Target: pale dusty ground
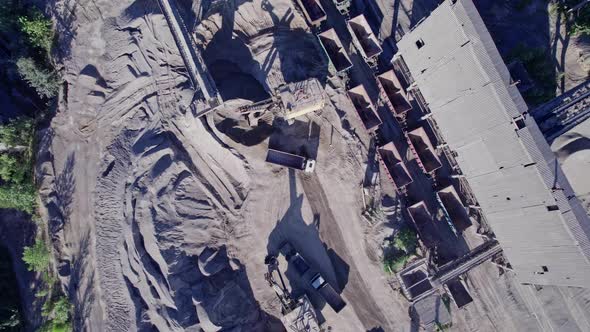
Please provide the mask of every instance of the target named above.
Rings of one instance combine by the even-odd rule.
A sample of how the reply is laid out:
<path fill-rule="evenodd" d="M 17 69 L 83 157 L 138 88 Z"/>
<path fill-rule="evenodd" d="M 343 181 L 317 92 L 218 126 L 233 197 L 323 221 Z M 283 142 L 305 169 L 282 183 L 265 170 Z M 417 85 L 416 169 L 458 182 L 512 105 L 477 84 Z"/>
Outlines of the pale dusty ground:
<path fill-rule="evenodd" d="M 361 331 L 377 328 L 389 331 L 412 331 L 405 300 L 389 286 L 390 277 L 382 271 L 379 261 L 379 240 L 391 233 L 400 216 L 370 226 L 361 216 L 361 183 L 365 170 L 369 140 L 348 100 L 343 97 L 343 83 L 335 78 L 325 87 L 332 103 L 320 112 L 269 133 L 243 134 L 246 127 L 242 120 L 231 126 L 239 100 L 206 120 L 208 127 L 185 109 L 192 96 L 177 49 L 155 1 L 97 1 L 77 2 L 60 0 L 54 8 L 61 34 L 60 49 L 68 89 L 61 95 L 59 110 L 41 146 L 40 169 L 45 207 L 44 216 L 49 220 L 55 247 L 60 256 L 61 279 L 76 305 L 75 325 L 78 330 L 102 331 L 157 330 L 166 331 L 197 330 L 277 331 L 278 303 L 263 277 L 265 254 L 275 252 L 282 241 L 289 240 L 342 294 L 349 305 L 338 315 L 311 293 L 331 331 Z M 286 81 L 296 81 L 311 76 L 322 78 L 326 76 L 316 40 L 289 1 L 253 1 L 233 1 L 194 26 L 197 40 L 205 47 L 205 59 L 222 79 L 236 80 L 225 92 L 246 99 L 262 95 Z M 588 312 L 587 291 L 546 288 L 540 292 L 518 284 L 510 272 L 498 277 L 498 269 L 488 262 L 468 275 L 476 302 L 464 310 L 454 312 L 454 329 L 467 331 L 557 330 L 564 326 L 588 331 L 583 312 Z M 269 143 L 293 149 L 305 143 L 317 152 L 318 166 L 312 176 L 293 175 L 263 162 Z M 306 289 L 283 262 L 282 267 L 295 293 Z M 199 13 L 204 3 L 195 0 L 191 6 Z M 469 234 L 468 242 L 475 245 L 480 238 Z M 233 131 L 220 129 L 227 119 Z M 236 133 L 247 143 L 235 143 Z M 240 74 L 226 76 L 227 71 Z"/>

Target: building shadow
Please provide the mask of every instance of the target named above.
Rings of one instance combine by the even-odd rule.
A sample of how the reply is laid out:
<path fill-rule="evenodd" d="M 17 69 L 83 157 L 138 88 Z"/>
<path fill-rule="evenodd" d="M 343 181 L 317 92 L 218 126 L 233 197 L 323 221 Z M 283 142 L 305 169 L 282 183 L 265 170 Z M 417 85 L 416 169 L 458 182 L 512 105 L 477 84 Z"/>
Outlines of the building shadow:
<path fill-rule="evenodd" d="M 200 287 L 193 287 L 193 302 L 196 302 L 197 308 L 196 312 L 199 317 L 199 323 L 211 324 L 220 330 L 232 330 L 237 329 L 245 331 L 266 331 L 266 327 L 273 326 L 269 331 L 284 331 L 278 319 L 262 310 L 256 300 L 250 284 L 247 269 L 238 259 L 229 259 L 225 245 L 215 248 L 209 247 L 204 249 L 199 260 Z"/>
<path fill-rule="evenodd" d="M 254 146 L 260 144 L 275 132 L 273 126 L 265 122 L 260 122 L 255 128 L 250 128 L 242 127 L 238 121 L 234 119 L 227 118 L 215 124 L 216 128 L 234 141 L 246 146 Z"/>
<path fill-rule="evenodd" d="M 522 89 L 526 86 L 517 85 L 526 101 L 530 105 L 537 105 L 549 100 L 555 96 L 557 84 L 557 72 L 563 72 L 565 64 L 565 53 L 569 44 L 569 33 L 561 34 L 561 25 L 566 24 L 566 31 L 570 25 L 567 16 L 560 11 L 556 12 L 555 37 L 551 40 L 550 16 L 547 1 L 521 1 L 515 0 L 505 1 L 481 0 L 474 3 L 505 63 L 509 64 L 516 61 L 521 62 L 533 84 L 532 88 Z M 559 45 L 563 46 L 559 55 L 558 51 Z M 518 75 L 513 69 L 513 78 Z M 563 87 L 564 80 L 562 78 L 560 87 Z"/>
<path fill-rule="evenodd" d="M 328 73 L 328 64 L 326 60 L 322 55 L 323 51 L 316 36 L 312 33 L 300 28 L 291 28 L 290 26 L 296 15 L 290 7 L 281 18 L 274 11 L 274 7 L 270 1 L 266 0 L 262 4 L 262 8 L 269 13 L 273 22 L 273 43 L 269 52 L 263 63 L 263 71 L 268 75 L 277 56 L 280 62 L 280 69 L 286 83 L 297 82 L 312 78 L 318 79 L 322 85 L 326 84 Z"/>
<path fill-rule="evenodd" d="M 558 149 L 555 153 L 560 163 L 564 162 L 568 157 L 576 153 L 581 151 L 590 150 L 590 139 L 581 135 L 577 133 L 569 133 L 564 135 L 559 139 L 572 140 Z"/>
<path fill-rule="evenodd" d="M 275 129 L 269 139 L 269 148 L 307 157 L 316 160 L 318 155 L 320 140 L 321 128 L 319 124 L 311 120 L 306 121 L 297 119 L 293 119 L 291 124 L 288 124 L 283 121 L 276 121 L 272 124 Z"/>

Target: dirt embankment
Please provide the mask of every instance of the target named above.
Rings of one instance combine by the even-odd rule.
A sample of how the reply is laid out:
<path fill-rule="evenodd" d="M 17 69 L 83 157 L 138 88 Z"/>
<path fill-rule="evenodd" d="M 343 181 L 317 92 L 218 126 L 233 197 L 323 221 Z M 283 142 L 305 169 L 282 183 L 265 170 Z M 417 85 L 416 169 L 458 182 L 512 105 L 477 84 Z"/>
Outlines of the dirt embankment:
<path fill-rule="evenodd" d="M 38 288 L 42 286 L 34 272 L 28 271 L 26 266 L 22 259 L 24 247 L 32 245 L 34 242 L 36 231 L 36 224 L 30 220 L 30 216 L 24 213 L 18 211 L 6 209 L 0 209 L 0 250 L 8 252 L 12 261 L 12 267 L 18 286 L 18 293 L 20 296 L 20 301 L 15 301 L 21 305 L 23 317 L 23 326 L 26 331 L 35 331 L 41 323 L 41 309 L 38 301 L 36 301 L 35 294 Z M 12 300 L 6 298 L 2 300 Z M 13 278 L 11 276 L 2 276 L 7 277 Z"/>
<path fill-rule="evenodd" d="M 43 211 L 50 223 L 53 243 L 60 259 L 60 277 L 76 307 L 75 328 L 102 331 L 122 331 L 156 329 L 163 331 L 202 330 L 264 331 L 275 320 L 260 309 L 252 294 L 244 265 L 229 256 L 225 247 L 233 227 L 229 221 L 239 214 L 239 209 L 248 193 L 250 181 L 242 157 L 223 147 L 187 109 L 193 95 L 181 58 L 156 1 L 58 1 L 53 8 L 60 37 L 58 53 L 62 59 L 65 88 L 60 97 L 59 109 L 43 142 L 41 163 Z"/>

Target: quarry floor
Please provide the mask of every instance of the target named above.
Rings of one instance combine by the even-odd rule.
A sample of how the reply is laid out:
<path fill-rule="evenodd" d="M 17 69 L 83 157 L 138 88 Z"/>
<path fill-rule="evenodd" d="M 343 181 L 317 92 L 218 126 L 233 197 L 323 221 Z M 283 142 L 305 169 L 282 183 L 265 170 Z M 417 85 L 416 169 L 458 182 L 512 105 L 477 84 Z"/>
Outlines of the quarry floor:
<path fill-rule="evenodd" d="M 341 292 L 348 305 L 338 315 L 306 286 L 283 260 L 280 267 L 294 294 L 308 293 L 321 321 L 333 331 L 418 331 L 420 325 L 409 320 L 408 303 L 398 291 L 395 279 L 382 269 L 381 242 L 406 222 L 402 203 L 384 174 L 379 176 L 379 195 L 375 198 L 385 212 L 381 217 L 370 220 L 362 216 L 363 202 L 361 187 L 365 179 L 371 140 L 346 95 L 346 81 L 327 72 L 317 40 L 292 1 L 234 1 L 212 9 L 207 1 L 179 1 L 214 78 L 229 99 L 226 108 L 197 120 L 188 107 L 193 97 L 179 53 L 157 3 L 145 0 L 113 2 L 104 0 L 71 2 L 58 0 L 53 9 L 60 33 L 59 50 L 67 89 L 60 97 L 59 110 L 41 142 L 39 161 L 44 217 L 49 223 L 55 250 L 60 258 L 61 281 L 76 305 L 75 325 L 78 330 L 122 331 L 158 329 L 164 331 L 202 330 L 281 331 L 276 322 L 281 307 L 264 277 L 266 254 L 276 254 L 281 243 L 288 241 Z M 590 292 L 581 289 L 522 286 L 513 274 L 488 262 L 468 273 L 466 282 L 475 302 L 460 310 L 452 306 L 453 330 L 464 331 L 589 331 Z M 264 98 L 279 85 L 316 76 L 324 85 L 330 103 L 322 110 L 292 122 L 252 128 L 236 112 L 237 107 Z M 436 1 L 389 1 L 365 2 L 381 11 L 380 36 L 388 37 L 396 20 L 405 30 L 432 9 Z M 297 173 L 264 162 L 269 145 L 299 153 L 302 147 L 318 161 L 314 174 Z M 352 54 L 354 68 L 350 76 L 351 84 L 364 83 L 375 102 L 376 92 L 371 70 L 357 53 Z M 350 40 L 332 2 L 321 1 L 349 51 Z M 457 252 L 476 246 L 483 240 L 472 226 L 457 243 Z M 417 181 L 416 190 L 433 191 L 430 181 Z M 399 139 L 400 132 L 391 126 L 388 138 Z"/>

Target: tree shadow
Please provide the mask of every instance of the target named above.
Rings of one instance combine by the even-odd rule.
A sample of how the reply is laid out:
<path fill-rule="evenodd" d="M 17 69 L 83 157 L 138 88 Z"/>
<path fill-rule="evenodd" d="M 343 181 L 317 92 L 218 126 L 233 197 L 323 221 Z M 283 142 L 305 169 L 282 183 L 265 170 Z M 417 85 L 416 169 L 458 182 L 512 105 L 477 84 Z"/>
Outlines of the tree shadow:
<path fill-rule="evenodd" d="M 78 252 L 72 256 L 71 269 L 70 274 L 60 270 L 60 276 L 70 275 L 70 279 L 67 288 L 68 294 L 76 310 L 74 310 L 73 323 L 74 330 L 79 331 L 83 330 L 85 326 L 86 320 L 90 317 L 92 308 L 95 303 L 95 269 L 89 266 L 87 259 L 89 257 L 90 241 L 89 233 L 87 232 L 80 239 Z M 79 293 L 80 287 L 84 282 L 82 293 Z M 70 262 L 66 262 L 69 267 Z"/>
<path fill-rule="evenodd" d="M 12 265 L 17 281 L 24 319 L 22 323 L 27 331 L 36 331 L 43 321 L 41 314 L 41 307 L 42 303 L 35 298 L 35 293 L 43 287 L 41 280 L 37 277 L 35 272 L 29 271 L 22 259 L 23 255 L 24 247 L 33 245 L 35 241 L 35 235 L 37 231 L 37 225 L 31 220 L 29 215 L 23 212 L 11 209 L 0 209 L 0 246 L 7 249 L 12 260 Z M 6 294 L 1 294 L 1 296 L 6 296 Z"/>
<path fill-rule="evenodd" d="M 68 222 L 72 211 L 73 195 L 76 184 L 75 176 L 73 172 L 75 165 L 75 152 L 71 152 L 67 157 L 62 171 L 55 178 L 55 190 L 58 202 L 59 202 L 61 215 L 64 217 L 64 222 Z"/>

